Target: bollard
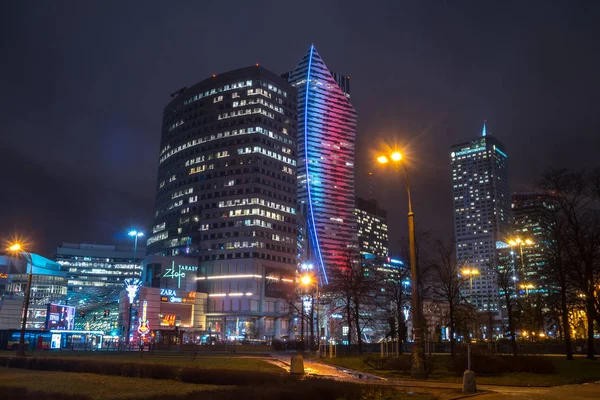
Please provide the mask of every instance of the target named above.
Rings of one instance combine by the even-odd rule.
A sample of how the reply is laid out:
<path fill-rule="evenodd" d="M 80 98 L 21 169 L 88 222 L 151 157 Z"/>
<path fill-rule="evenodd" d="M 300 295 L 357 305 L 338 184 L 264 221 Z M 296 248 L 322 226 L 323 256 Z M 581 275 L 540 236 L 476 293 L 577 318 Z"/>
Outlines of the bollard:
<path fill-rule="evenodd" d="M 463 377 L 463 387 L 462 392 L 466 394 L 469 393 L 476 393 L 477 391 L 476 385 L 475 374 L 472 370 L 468 370 L 464 372 Z"/>
<path fill-rule="evenodd" d="M 300 354 L 291 357 L 290 368 L 290 373 L 293 374 L 303 375 L 304 373 L 304 367 L 303 356 Z"/>

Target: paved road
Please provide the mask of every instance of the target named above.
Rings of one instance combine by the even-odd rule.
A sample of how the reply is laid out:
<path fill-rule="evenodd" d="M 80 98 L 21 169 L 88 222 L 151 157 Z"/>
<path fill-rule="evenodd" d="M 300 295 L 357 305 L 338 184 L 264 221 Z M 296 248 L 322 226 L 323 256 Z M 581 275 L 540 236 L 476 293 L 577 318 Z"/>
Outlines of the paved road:
<path fill-rule="evenodd" d="M 503 399 L 518 400 L 569 400 L 600 399 L 600 384 L 596 383 L 579 385 L 570 385 L 548 388 L 536 388 L 489 386 L 482 386 L 478 389 L 492 390 L 496 393 L 478 395 L 473 399 L 482 400 L 498 400 Z"/>

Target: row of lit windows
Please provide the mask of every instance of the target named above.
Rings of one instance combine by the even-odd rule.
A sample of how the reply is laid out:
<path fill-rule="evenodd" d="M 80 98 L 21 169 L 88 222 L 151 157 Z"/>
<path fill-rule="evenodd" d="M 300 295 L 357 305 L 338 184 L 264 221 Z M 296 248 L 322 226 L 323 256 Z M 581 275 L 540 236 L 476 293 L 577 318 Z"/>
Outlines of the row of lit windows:
<path fill-rule="evenodd" d="M 245 198 L 241 199 L 237 199 L 221 201 L 217 204 L 219 208 L 231 207 L 245 205 L 259 205 L 264 206 L 278 210 L 293 214 L 295 214 L 295 209 L 292 207 L 282 205 L 274 202 L 266 201 L 260 198 Z"/>
<path fill-rule="evenodd" d="M 255 133 L 255 132 L 260 133 L 273 139 L 279 140 L 287 144 L 291 145 L 293 144 L 293 140 L 280 135 L 261 127 L 251 127 L 228 131 L 214 134 L 193 140 L 179 146 L 175 149 L 169 151 L 167 150 L 171 149 L 169 144 L 161 152 L 161 157 L 158 164 L 162 164 L 166 159 L 179 152 L 201 144 L 220 139 L 230 137 Z M 284 128 L 284 134 L 287 132 Z"/>

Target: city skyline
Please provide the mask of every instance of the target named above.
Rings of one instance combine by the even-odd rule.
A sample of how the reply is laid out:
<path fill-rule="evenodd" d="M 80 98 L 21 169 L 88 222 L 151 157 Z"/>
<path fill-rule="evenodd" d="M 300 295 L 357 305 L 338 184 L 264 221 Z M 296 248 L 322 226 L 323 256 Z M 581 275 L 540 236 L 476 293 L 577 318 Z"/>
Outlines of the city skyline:
<path fill-rule="evenodd" d="M 462 9 L 462 16 L 447 5 L 412 5 L 399 14 L 402 21 L 414 19 L 415 23 L 393 23 L 378 9 L 362 14 L 352 3 L 338 20 L 315 19 L 312 33 L 299 32 L 285 38 L 285 51 L 273 53 L 234 33 L 245 26 L 242 18 L 234 17 L 242 26 L 224 39 L 229 47 L 240 49 L 226 54 L 215 44 L 199 42 L 197 54 L 215 54 L 210 58 L 183 51 L 179 44 L 166 46 L 158 38 L 168 34 L 168 26 L 141 38 L 144 22 L 128 23 L 109 34 L 104 23 L 112 15 L 124 18 L 135 10 L 125 7 L 113 15 L 109 8 L 92 18 L 85 7 L 74 6 L 60 15 L 56 10 L 46 10 L 58 22 L 57 34 L 44 15 L 18 6 L 2 15 L 14 15 L 4 26 L 15 40 L 2 76 L 24 78 L 7 80 L 3 111 L 8 135 L 1 135 L 0 157 L 7 193 L 2 197 L 1 232 L 5 237 L 17 232 L 32 239 L 36 252 L 52 256 L 52 249 L 62 242 L 85 242 L 107 243 L 128 239 L 125 232 L 129 226 L 150 227 L 160 131 L 160 112 L 170 93 L 187 84 L 209 77 L 213 73 L 259 62 L 275 72 L 286 72 L 312 41 L 325 55 L 331 70 L 344 72 L 352 79 L 352 101 L 359 114 L 356 162 L 356 195 L 375 198 L 389 211 L 390 247 L 395 252 L 406 233 L 404 221 L 405 200 L 399 184 L 374 167 L 371 152 L 385 141 L 405 145 L 416 172 L 414 190 L 418 227 L 441 237 L 452 235 L 452 210 L 448 200 L 450 189 L 446 148 L 452 143 L 478 133 L 481 122 L 487 118 L 489 132 L 502 132 L 502 139 L 511 151 L 511 191 L 530 190 L 541 171 L 552 165 L 577 168 L 592 163 L 597 142 L 598 121 L 592 116 L 597 97 L 595 74 L 599 59 L 592 51 L 595 26 L 585 24 L 597 4 L 566 11 L 559 6 L 544 8 L 544 20 L 524 18 L 538 8 L 527 4 L 509 28 L 501 22 L 511 14 L 509 9 L 482 5 Z M 564 19 L 583 28 L 564 36 L 547 35 L 549 27 L 562 26 Z M 362 39 L 349 29 L 360 20 L 374 32 Z M 143 11 L 147 21 L 155 21 L 162 11 L 151 4 Z M 84 21 L 97 28 L 70 36 L 70 29 Z M 185 31 L 187 13 L 170 23 Z M 378 24 L 394 33 L 381 38 Z M 534 32 L 525 39 L 518 34 L 522 28 Z M 428 17 L 436 24 L 417 25 Z M 345 34 L 354 44 L 339 42 Z M 488 16 L 484 21 L 475 17 L 483 12 Z M 273 37 L 273 46 L 284 47 Z M 28 30 L 40 40 L 29 39 Z M 117 45 L 113 35 L 124 38 Z M 534 142 L 537 152 L 527 151 Z"/>

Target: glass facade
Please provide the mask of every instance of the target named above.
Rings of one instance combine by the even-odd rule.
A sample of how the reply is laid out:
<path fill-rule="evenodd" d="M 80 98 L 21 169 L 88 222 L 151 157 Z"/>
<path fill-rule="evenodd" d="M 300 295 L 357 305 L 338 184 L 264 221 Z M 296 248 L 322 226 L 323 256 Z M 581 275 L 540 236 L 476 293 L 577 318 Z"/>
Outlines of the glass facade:
<path fill-rule="evenodd" d="M 309 253 L 305 258 L 318 266 L 323 281 L 328 282 L 328 272 L 333 268 L 343 268 L 346 264 L 347 252 L 349 248 L 357 249 L 356 221 L 354 213 L 355 200 L 354 193 L 354 160 L 357 114 L 349 99 L 349 78 L 336 80 L 312 45 L 294 70 L 287 75 L 288 79 L 298 90 L 298 201 L 300 210 L 306 219 Z M 347 82 L 343 91 L 337 81 Z"/>
<path fill-rule="evenodd" d="M 139 262 L 145 255 L 145 248 L 136 248 L 136 259 L 133 258 L 133 247 L 118 248 L 113 245 L 102 245 L 80 244 L 63 243 L 56 251 L 56 260 L 67 273 L 70 288 L 89 287 L 122 287 L 124 279 L 141 277 L 142 268 Z"/>

